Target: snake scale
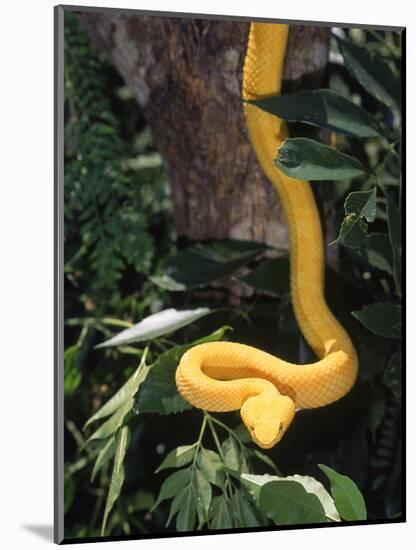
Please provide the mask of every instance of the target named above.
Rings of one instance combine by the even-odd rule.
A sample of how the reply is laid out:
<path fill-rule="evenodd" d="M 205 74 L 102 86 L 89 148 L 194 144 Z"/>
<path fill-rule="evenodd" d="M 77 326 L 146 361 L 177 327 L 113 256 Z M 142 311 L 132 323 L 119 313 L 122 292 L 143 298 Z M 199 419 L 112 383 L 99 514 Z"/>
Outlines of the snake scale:
<path fill-rule="evenodd" d="M 305 365 L 292 364 L 251 346 L 230 342 L 212 342 L 194 346 L 183 355 L 176 370 L 176 386 L 183 398 L 195 407 L 214 412 L 240 410 L 241 417 L 254 442 L 263 448 L 270 448 L 277 444 L 293 420 L 296 410 L 320 407 L 338 400 L 350 390 L 356 380 L 358 365 L 356 351 L 347 333 L 329 310 L 324 297 L 324 249 L 321 225 L 316 203 L 309 182 L 289 178 L 271 162 L 288 134 L 285 122 L 249 103 L 244 101 L 245 118 L 251 141 L 260 165 L 280 197 L 289 231 L 291 299 L 298 324 L 304 337 L 318 358 L 317 362 Z M 251 23 L 243 74 L 242 98 L 248 100 L 279 94 L 289 27 L 281 24 Z"/>

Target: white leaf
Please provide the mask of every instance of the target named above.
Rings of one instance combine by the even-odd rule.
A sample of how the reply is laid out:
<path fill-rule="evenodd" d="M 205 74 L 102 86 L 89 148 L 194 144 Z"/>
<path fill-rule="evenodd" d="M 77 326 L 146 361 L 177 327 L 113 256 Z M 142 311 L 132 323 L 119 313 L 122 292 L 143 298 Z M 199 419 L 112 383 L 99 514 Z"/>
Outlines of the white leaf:
<path fill-rule="evenodd" d="M 185 310 L 179 311 L 173 308 L 167 309 L 147 317 L 130 328 L 124 330 L 110 339 L 96 346 L 98 348 L 123 345 L 135 342 L 150 340 L 172 332 L 189 324 L 204 316 L 208 315 L 212 310 L 209 308 L 204 307 L 191 310 Z"/>

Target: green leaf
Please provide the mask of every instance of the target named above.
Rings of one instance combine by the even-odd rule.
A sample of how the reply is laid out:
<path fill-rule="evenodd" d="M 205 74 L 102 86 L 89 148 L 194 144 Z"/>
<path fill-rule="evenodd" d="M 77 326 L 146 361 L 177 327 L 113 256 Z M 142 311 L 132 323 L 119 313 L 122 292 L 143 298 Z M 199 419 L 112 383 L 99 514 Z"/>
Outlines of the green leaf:
<path fill-rule="evenodd" d="M 198 455 L 197 462 L 198 466 L 203 473 L 205 477 L 210 483 L 222 488 L 224 487 L 225 479 L 225 475 L 223 469 L 222 461 L 219 455 L 213 451 L 206 449 L 202 447 Z"/>
<path fill-rule="evenodd" d="M 64 395 L 67 396 L 71 395 L 79 386 L 81 382 L 81 373 L 80 368 L 78 362 L 78 353 L 80 349 L 79 343 L 67 348 L 64 353 Z"/>
<path fill-rule="evenodd" d="M 163 275 L 151 277 L 152 282 L 165 289 L 172 291 L 182 291 L 198 287 L 205 286 L 218 279 L 231 274 L 267 249 L 265 244 L 248 241 L 227 239 L 222 241 L 217 241 L 207 244 L 194 246 L 181 251 L 174 256 L 166 258 L 161 262 L 160 269 Z"/>
<path fill-rule="evenodd" d="M 175 379 L 175 375 L 176 369 L 183 354 L 192 347 L 201 343 L 221 340 L 229 327 L 223 327 L 205 337 L 186 345 L 174 347 L 160 355 L 150 368 L 150 371 L 141 387 L 136 399 L 136 408 L 139 413 L 151 413 L 168 414 L 180 412 L 191 408 L 191 405 L 184 400 L 177 391 Z"/>
<path fill-rule="evenodd" d="M 156 470 L 155 473 L 158 473 L 163 470 L 169 468 L 179 468 L 186 465 L 193 460 L 195 454 L 196 448 L 196 443 L 192 445 L 181 446 L 171 451 L 165 458 L 161 464 Z"/>
<path fill-rule="evenodd" d="M 337 42 L 347 68 L 360 84 L 372 95 L 377 99 L 391 108 L 399 109 L 401 92 L 400 82 L 394 74 L 387 63 L 378 56 L 364 47 L 341 39 L 337 37 Z"/>
<path fill-rule="evenodd" d="M 96 458 L 91 476 L 91 482 L 92 484 L 99 470 L 113 458 L 115 454 L 116 450 L 116 439 L 114 433 L 108 440 L 100 451 Z"/>
<path fill-rule="evenodd" d="M 368 329 L 379 336 L 382 336 L 386 338 L 401 338 L 402 322 L 402 310 L 401 305 L 385 302 L 383 303 L 376 303 L 363 307 L 361 310 L 352 312 L 352 315 L 357 319 Z"/>
<path fill-rule="evenodd" d="M 114 433 L 121 427 L 123 423 L 125 418 L 132 409 L 134 404 L 134 400 L 131 396 L 127 401 L 125 401 L 119 409 L 107 420 L 90 436 L 86 442 L 87 443 L 97 439 L 104 439 L 111 436 Z"/>
<path fill-rule="evenodd" d="M 324 508 L 316 495 L 308 492 L 298 481 L 284 479 L 267 483 L 260 489 L 259 507 L 278 525 L 320 523 L 327 521 Z"/>
<path fill-rule="evenodd" d="M 390 388 L 392 392 L 395 397 L 400 397 L 402 393 L 402 356 L 400 348 L 392 355 L 386 368 L 384 375 L 384 381 L 386 385 Z"/>
<path fill-rule="evenodd" d="M 392 265 L 393 263 L 391 247 L 389 237 L 383 233 L 373 233 L 366 236 L 363 243 L 360 248 L 355 248 L 354 251 L 359 257 L 370 265 L 391 275 L 393 274 L 393 269 Z"/>
<path fill-rule="evenodd" d="M 204 474 L 201 470 L 197 469 L 195 470 L 196 477 L 196 481 L 195 485 L 196 493 L 196 500 L 198 515 L 200 519 L 200 526 L 208 522 L 209 510 L 211 502 L 212 496 L 212 491 L 211 486 Z"/>
<path fill-rule="evenodd" d="M 335 501 L 335 505 L 342 519 L 349 521 L 360 520 L 366 520 L 367 516 L 365 503 L 362 495 L 355 483 L 348 477 L 338 473 L 327 466 L 318 463 L 319 468 L 325 473 L 329 480 L 331 485 L 331 493 Z"/>
<path fill-rule="evenodd" d="M 247 463 L 241 452 L 239 445 L 233 437 L 229 436 L 222 444 L 223 455 L 224 459 L 224 465 L 229 469 L 234 471 L 243 472 L 248 472 L 248 467 Z"/>
<path fill-rule="evenodd" d="M 402 230 L 400 213 L 390 194 L 384 191 L 387 201 L 387 211 L 389 235 L 390 240 L 393 253 L 393 272 L 398 295 L 401 296 L 402 276 L 402 241 L 401 236 Z"/>
<path fill-rule="evenodd" d="M 262 99 L 251 100 L 250 102 L 267 112 L 289 121 L 299 121 L 349 135 L 360 137 L 375 137 L 381 134 L 380 127 L 374 118 L 362 108 L 343 96 L 326 89 L 304 90 L 290 94 L 267 97 Z"/>
<path fill-rule="evenodd" d="M 340 521 L 339 515 L 335 507 L 334 502 L 331 496 L 320 482 L 309 476 L 296 475 L 284 477 L 267 475 L 257 475 L 245 474 L 240 477 L 242 477 L 242 481 L 257 502 L 260 502 L 260 492 L 265 485 L 273 481 L 293 481 L 301 484 L 307 493 L 314 495 L 319 499 L 327 519 L 331 521 Z"/>
<path fill-rule="evenodd" d="M 241 491 L 236 491 L 232 496 L 230 502 L 234 526 L 238 528 L 244 528 L 259 527 L 267 525 L 267 518 L 263 517 L 261 511 L 257 508 L 255 508 L 245 492 Z"/>
<path fill-rule="evenodd" d="M 246 275 L 239 278 L 240 281 L 255 289 L 257 291 L 271 294 L 275 296 L 279 296 L 289 292 L 289 259 L 286 257 L 275 259 L 265 259 L 261 264 Z"/>
<path fill-rule="evenodd" d="M 168 518 L 166 522 L 166 527 L 170 524 L 175 515 L 178 513 L 182 506 L 186 498 L 187 494 L 186 490 L 189 488 L 189 484 L 184 490 L 182 487 L 182 489 L 172 500 L 170 507 Z"/>
<path fill-rule="evenodd" d="M 210 519 L 209 523 L 210 529 L 227 529 L 233 527 L 233 522 L 230 508 L 226 498 L 222 495 L 218 496 L 215 496 L 212 500 L 209 517 Z"/>
<path fill-rule="evenodd" d="M 179 470 L 172 474 L 164 481 L 162 485 L 157 499 L 154 505 L 150 511 L 153 512 L 159 505 L 163 501 L 171 498 L 175 496 L 180 492 L 189 484 L 191 477 L 191 472 L 189 468 L 185 469 Z"/>
<path fill-rule="evenodd" d="M 248 430 L 244 424 L 240 423 L 234 430 L 234 434 L 241 442 L 245 444 L 253 442 L 252 441 L 252 439 Z"/>
<path fill-rule="evenodd" d="M 196 518 L 196 509 L 195 492 L 194 488 L 191 483 L 185 489 L 183 498 L 181 502 L 181 506 L 178 513 L 176 520 L 176 527 L 177 531 L 182 532 L 192 531 L 194 529 Z"/>
<path fill-rule="evenodd" d="M 368 230 L 367 222 L 374 222 L 376 215 L 376 186 L 371 191 L 361 191 L 353 192 L 348 195 L 344 204 L 345 217 L 342 223 L 339 236 L 332 244 L 341 243 L 352 248 L 357 248 L 362 246 L 366 239 Z"/>
<path fill-rule="evenodd" d="M 278 149 L 277 156 L 273 161 L 276 166 L 289 177 L 306 180 L 342 180 L 355 177 L 366 173 L 366 168 L 356 159 L 318 142 L 307 138 L 294 138 L 292 139 L 286 139 Z"/>
<path fill-rule="evenodd" d="M 144 354 L 140 365 L 129 379 L 123 385 L 118 392 L 97 411 L 93 416 L 88 419 L 83 428 L 83 430 L 93 422 L 97 420 L 102 419 L 114 413 L 135 395 L 140 385 L 145 379 L 149 369 L 144 365 L 145 357 Z"/>
<path fill-rule="evenodd" d="M 135 325 L 123 331 L 106 341 L 94 347 L 97 348 L 125 345 L 130 343 L 151 340 L 173 332 L 196 321 L 212 312 L 210 308 L 203 307 L 192 310 L 185 310 L 179 311 L 173 308 L 167 309 L 154 314 L 147 317 Z"/>
<path fill-rule="evenodd" d="M 101 535 L 104 536 L 108 517 L 116 501 L 119 497 L 124 481 L 124 460 L 129 441 L 129 428 L 125 425 L 118 433 L 116 437 L 116 447 L 114 465 L 110 483 L 105 507 L 101 531 Z"/>
<path fill-rule="evenodd" d="M 70 509 L 73 503 L 76 494 L 77 486 L 74 476 L 70 475 L 67 469 L 67 467 L 65 464 L 64 483 L 64 513 L 66 514 Z"/>

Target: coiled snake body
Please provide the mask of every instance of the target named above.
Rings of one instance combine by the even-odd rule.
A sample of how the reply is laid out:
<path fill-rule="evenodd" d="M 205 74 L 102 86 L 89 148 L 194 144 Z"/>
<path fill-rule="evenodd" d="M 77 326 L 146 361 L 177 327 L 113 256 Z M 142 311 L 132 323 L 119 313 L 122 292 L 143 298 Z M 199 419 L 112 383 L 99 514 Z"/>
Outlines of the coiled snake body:
<path fill-rule="evenodd" d="M 297 321 L 304 337 L 319 359 L 316 363 L 304 365 L 291 364 L 253 347 L 231 342 L 216 342 L 197 345 L 184 354 L 176 371 L 176 384 L 181 396 L 195 407 L 215 412 L 240 410 L 242 419 L 255 442 L 262 448 L 272 448 L 281 438 L 293 419 L 296 410 L 320 407 L 336 401 L 347 393 L 355 382 L 358 366 L 356 352 L 348 335 L 329 310 L 324 297 L 324 250 L 320 219 L 312 191 L 308 182 L 290 178 L 277 169 L 272 161 L 287 134 L 286 123 L 249 103 L 245 103 L 244 108 L 251 141 L 255 150 L 259 163 L 279 195 L 289 228 L 291 297 Z M 288 25 L 251 23 L 243 76 L 243 100 L 250 100 L 280 93 L 282 69 L 288 33 Z"/>

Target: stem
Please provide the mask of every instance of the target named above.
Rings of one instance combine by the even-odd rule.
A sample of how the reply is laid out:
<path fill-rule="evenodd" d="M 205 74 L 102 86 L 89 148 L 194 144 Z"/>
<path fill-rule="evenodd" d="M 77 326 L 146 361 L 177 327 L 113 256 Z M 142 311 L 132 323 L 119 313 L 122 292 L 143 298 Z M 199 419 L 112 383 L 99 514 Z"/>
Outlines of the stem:
<path fill-rule="evenodd" d="M 205 410 L 204 413 L 206 415 L 209 426 L 215 443 L 219 454 L 223 463 L 225 464 L 225 460 L 218 437 L 212 422 L 214 419 Z M 225 471 L 226 481 L 226 485 L 223 491 L 224 496 L 226 500 L 231 499 L 232 495 L 231 489 L 232 487 L 232 482 L 229 475 L 227 471 Z M 228 489 L 228 494 L 226 493 Z"/>

